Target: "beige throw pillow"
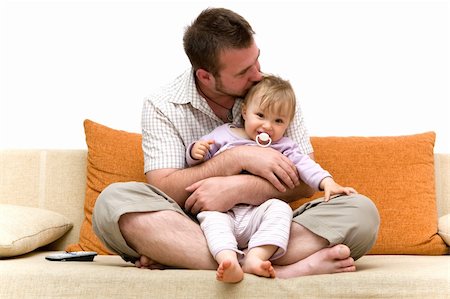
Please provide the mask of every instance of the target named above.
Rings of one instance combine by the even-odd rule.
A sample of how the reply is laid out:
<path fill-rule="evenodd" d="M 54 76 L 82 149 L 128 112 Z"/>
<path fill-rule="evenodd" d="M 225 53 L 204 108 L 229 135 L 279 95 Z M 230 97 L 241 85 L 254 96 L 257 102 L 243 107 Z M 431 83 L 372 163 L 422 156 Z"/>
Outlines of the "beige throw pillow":
<path fill-rule="evenodd" d="M 38 208 L 21 206 L 6 204 L 0 204 L 0 257 L 12 257 L 30 252 L 37 248 L 48 244 L 58 239 L 66 233 L 73 225 L 66 217 L 58 213 L 48 210 Z"/>

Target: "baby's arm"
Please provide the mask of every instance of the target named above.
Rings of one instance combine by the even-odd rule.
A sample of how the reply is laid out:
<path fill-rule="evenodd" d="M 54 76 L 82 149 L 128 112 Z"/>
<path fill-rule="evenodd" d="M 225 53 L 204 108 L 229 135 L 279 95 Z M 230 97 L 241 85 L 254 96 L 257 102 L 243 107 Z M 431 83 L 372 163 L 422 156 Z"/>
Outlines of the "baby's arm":
<path fill-rule="evenodd" d="M 324 195 L 325 201 L 329 200 L 331 195 L 342 194 L 350 195 L 350 194 L 354 193 L 358 193 L 354 188 L 350 187 L 344 187 L 336 183 L 332 177 L 325 177 L 320 183 L 320 189 L 325 191 Z"/>
<path fill-rule="evenodd" d="M 215 141 L 213 140 L 201 140 L 196 142 L 195 142 L 191 149 L 191 153 L 190 154 L 193 159 L 198 160 L 203 160 L 206 154 L 209 150 L 210 149 L 210 145 L 215 143 Z"/>

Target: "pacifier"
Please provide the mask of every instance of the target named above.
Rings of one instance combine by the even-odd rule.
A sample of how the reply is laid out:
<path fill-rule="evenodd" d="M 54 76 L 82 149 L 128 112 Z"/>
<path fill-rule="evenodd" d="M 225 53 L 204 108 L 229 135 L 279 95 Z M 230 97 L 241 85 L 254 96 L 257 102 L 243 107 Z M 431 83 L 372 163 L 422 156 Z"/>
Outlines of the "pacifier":
<path fill-rule="evenodd" d="M 267 147 L 271 145 L 272 140 L 268 134 L 264 132 L 257 135 L 255 140 L 258 145 L 262 147 Z"/>

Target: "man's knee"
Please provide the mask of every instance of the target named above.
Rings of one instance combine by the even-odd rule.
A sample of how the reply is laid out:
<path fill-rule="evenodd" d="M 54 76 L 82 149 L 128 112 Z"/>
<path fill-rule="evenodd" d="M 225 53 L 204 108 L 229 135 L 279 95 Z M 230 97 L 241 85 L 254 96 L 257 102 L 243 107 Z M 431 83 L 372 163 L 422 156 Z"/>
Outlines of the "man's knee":
<path fill-rule="evenodd" d="M 349 232 L 348 239 L 345 243 L 351 248 L 351 255 L 355 261 L 370 251 L 377 239 L 380 222 L 380 217 L 377 209 L 374 203 L 368 198 L 362 195 L 358 195 L 356 196 L 352 196 L 352 205 L 358 212 L 353 214 L 355 218 L 354 220 L 355 226 L 353 229 L 353 233 Z"/>
<path fill-rule="evenodd" d="M 136 213 L 128 213 L 121 215 L 118 221 L 118 225 L 120 230 L 125 238 L 125 240 L 127 235 L 135 230 L 136 226 L 137 217 Z"/>
<path fill-rule="evenodd" d="M 117 217 L 117 213 L 123 201 L 125 201 L 127 197 L 127 193 L 137 184 L 142 184 L 135 182 L 127 182 L 125 183 L 114 183 L 108 186 L 101 192 L 96 200 L 92 214 L 92 223 L 93 229 L 97 236 L 101 236 L 109 232 L 111 227 L 113 227 L 118 220 Z"/>
<path fill-rule="evenodd" d="M 359 219 L 358 219 L 365 228 L 371 231 L 375 230 L 378 232 L 380 221 L 380 217 L 376 206 L 371 199 L 363 195 L 356 195 L 353 202 L 355 207 L 358 209 L 359 213 L 358 212 Z"/>
<path fill-rule="evenodd" d="M 136 182 L 117 182 L 109 185 L 102 190 L 98 197 L 96 201 L 96 205 L 104 205 L 111 201 L 112 197 L 113 198 L 117 199 L 123 197 L 131 190 L 141 187 L 142 183 Z"/>

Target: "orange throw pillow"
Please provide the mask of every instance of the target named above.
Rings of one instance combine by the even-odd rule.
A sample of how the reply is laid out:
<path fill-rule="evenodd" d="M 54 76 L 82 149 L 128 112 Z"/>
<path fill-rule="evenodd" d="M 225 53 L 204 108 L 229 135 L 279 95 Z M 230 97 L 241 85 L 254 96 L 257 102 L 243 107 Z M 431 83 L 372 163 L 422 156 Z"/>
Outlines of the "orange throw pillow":
<path fill-rule="evenodd" d="M 429 132 L 415 135 L 385 137 L 312 137 L 315 159 L 322 167 L 330 172 L 339 184 L 353 187 L 360 193 L 372 199 L 379 210 L 381 221 L 378 239 L 369 254 L 408 254 L 439 255 L 448 253 L 448 249 L 442 239 L 438 234 L 437 209 L 435 191 L 434 151 L 435 132 Z M 312 199 L 295 201 L 291 206 L 295 208 Z M 313 198 L 323 196 L 323 192 L 318 192 Z"/>
<path fill-rule="evenodd" d="M 112 254 L 101 242 L 94 233 L 92 227 L 92 213 L 97 197 L 104 188 L 114 182 L 140 181 L 145 182 L 143 155 L 141 144 L 141 134 L 133 133 L 112 129 L 89 120 L 85 120 L 84 125 L 87 145 L 88 149 L 87 162 L 87 184 L 84 207 L 85 217 L 81 226 L 80 233 L 79 243 L 70 245 L 65 249 L 68 251 L 94 251 L 100 254 Z"/>

